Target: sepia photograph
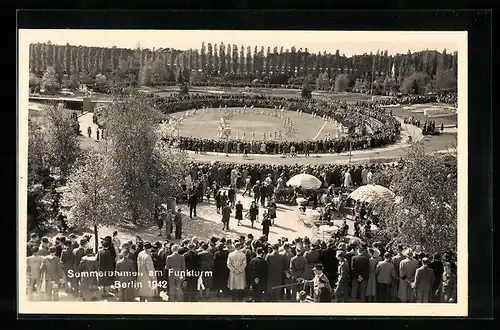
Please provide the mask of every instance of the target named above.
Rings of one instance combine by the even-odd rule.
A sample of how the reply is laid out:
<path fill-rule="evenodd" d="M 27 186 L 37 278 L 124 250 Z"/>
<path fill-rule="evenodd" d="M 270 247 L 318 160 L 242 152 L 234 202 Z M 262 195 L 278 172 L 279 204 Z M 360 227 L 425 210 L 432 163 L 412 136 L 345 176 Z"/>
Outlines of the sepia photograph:
<path fill-rule="evenodd" d="M 56 30 L 20 29 L 19 33 L 18 184 L 18 239 L 19 313 L 130 314 L 466 316 L 468 307 L 467 192 L 467 32 L 394 31 Z"/>

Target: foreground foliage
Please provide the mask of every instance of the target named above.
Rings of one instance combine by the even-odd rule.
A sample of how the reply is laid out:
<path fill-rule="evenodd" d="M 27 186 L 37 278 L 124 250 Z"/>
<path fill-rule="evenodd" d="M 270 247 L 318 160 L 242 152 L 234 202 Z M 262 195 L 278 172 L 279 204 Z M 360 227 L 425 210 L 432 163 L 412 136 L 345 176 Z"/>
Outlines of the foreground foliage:
<path fill-rule="evenodd" d="M 455 252 L 457 248 L 457 170 L 456 157 L 426 154 L 421 146 L 415 145 L 408 151 L 408 155 L 403 158 L 403 167 L 376 173 L 374 179 L 376 183 L 390 188 L 398 197 L 398 202 L 391 208 L 386 210 L 381 214 L 385 224 L 382 232 L 395 243 L 400 243 L 406 246 L 429 253 Z"/>

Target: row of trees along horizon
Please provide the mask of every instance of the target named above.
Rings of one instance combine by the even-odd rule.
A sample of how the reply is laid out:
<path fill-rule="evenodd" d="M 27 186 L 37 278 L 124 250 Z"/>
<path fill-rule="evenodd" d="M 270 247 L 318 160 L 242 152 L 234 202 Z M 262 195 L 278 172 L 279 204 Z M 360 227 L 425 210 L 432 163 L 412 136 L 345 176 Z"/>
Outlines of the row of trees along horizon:
<path fill-rule="evenodd" d="M 153 86 L 170 85 L 188 81 L 192 84 L 208 82 L 217 83 L 249 84 L 258 82 L 262 84 L 299 85 L 307 83 L 318 89 L 334 88 L 335 80 L 340 76 L 346 81 L 342 89 L 352 88 L 362 90 L 373 88 L 377 92 L 389 91 L 396 92 L 415 92 L 415 81 L 422 86 L 421 91 L 456 90 L 458 52 L 450 54 L 445 51 L 428 50 L 404 54 L 389 55 L 386 50 L 368 54 L 346 56 L 337 50 L 335 54 L 327 53 L 312 53 L 305 49 L 270 47 L 265 51 L 264 47 L 248 46 L 202 43 L 201 49 L 177 50 L 171 48 L 147 49 L 127 49 L 114 47 L 108 48 L 67 45 L 55 45 L 49 42 L 30 44 L 30 87 L 34 90 L 44 85 L 44 89 L 75 88 L 81 83 L 97 87 L 98 91 L 106 92 L 107 82 L 125 81 L 129 86 Z"/>

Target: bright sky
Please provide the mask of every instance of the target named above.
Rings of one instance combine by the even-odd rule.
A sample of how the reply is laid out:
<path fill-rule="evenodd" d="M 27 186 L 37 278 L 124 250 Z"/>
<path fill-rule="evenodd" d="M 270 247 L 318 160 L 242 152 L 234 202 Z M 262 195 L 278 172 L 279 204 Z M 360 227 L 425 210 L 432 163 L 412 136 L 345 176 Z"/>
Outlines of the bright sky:
<path fill-rule="evenodd" d="M 372 52 L 376 53 L 377 49 L 388 50 L 389 54 L 406 53 L 409 49 L 413 52 L 427 49 L 441 51 L 445 48 L 448 53 L 455 51 L 459 48 L 458 39 L 464 32 L 388 31 L 275 31 L 267 30 L 253 31 L 231 30 L 68 30 L 20 30 L 21 41 L 31 43 L 50 41 L 54 44 L 65 44 L 101 47 L 135 48 L 139 45 L 143 48 L 172 48 L 180 50 L 199 49 L 202 42 L 217 44 L 236 44 L 240 46 L 252 46 L 252 53 L 254 46 L 275 47 L 289 48 L 294 45 L 297 49 L 306 48 L 311 52 L 319 52 L 335 53 L 336 49 L 347 56 Z"/>

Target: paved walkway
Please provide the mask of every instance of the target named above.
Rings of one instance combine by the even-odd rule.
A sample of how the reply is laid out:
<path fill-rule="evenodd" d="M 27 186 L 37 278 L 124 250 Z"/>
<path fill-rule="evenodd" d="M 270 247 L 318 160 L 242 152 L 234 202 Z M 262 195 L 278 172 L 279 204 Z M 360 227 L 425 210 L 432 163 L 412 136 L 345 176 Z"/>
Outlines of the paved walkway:
<path fill-rule="evenodd" d="M 88 112 L 81 115 L 78 117 L 78 121 L 80 125 L 81 134 L 87 138 L 88 138 L 88 134 L 87 131 L 88 127 L 91 127 L 92 132 L 90 138 L 92 138 L 92 140 L 97 141 L 97 131 L 98 127 L 97 125 L 93 123 L 93 112 Z"/>
<path fill-rule="evenodd" d="M 216 213 L 215 201 L 212 198 L 208 203 L 205 198 L 204 201 L 197 206 L 197 218 L 189 219 L 189 207 L 181 204 L 182 212 L 185 216 L 183 223 L 183 239 L 197 237 L 201 240 L 208 240 L 213 236 L 230 238 L 235 239 L 242 235 L 247 236 L 250 232 L 254 237 L 258 237 L 262 235 L 262 227 L 260 222 L 264 209 L 260 207 L 259 222 L 254 222 L 254 228 L 251 228 L 251 224 L 249 220 L 243 219 L 240 226 L 237 225 L 237 221 L 234 217 L 234 208 L 229 225 L 230 231 L 222 231 L 221 215 Z M 269 240 L 275 242 L 282 237 L 286 237 L 290 240 L 300 236 L 302 237 L 306 236 L 324 239 L 323 235 L 312 227 L 305 224 L 299 217 L 298 207 L 278 204 L 277 217 L 275 221 L 275 225 L 270 228 Z M 163 236 L 159 236 L 159 229 L 155 226 L 147 228 L 127 224 L 124 225 L 104 227 L 99 230 L 99 237 L 110 236 L 116 229 L 122 242 L 129 240 L 135 241 L 135 238 L 138 234 L 142 238 L 153 243 L 158 240 L 162 240 L 166 239 L 164 229 Z M 247 195 L 243 198 L 241 189 L 237 194 L 236 201 L 241 201 L 244 207 L 243 215 L 248 210 L 253 199 Z M 353 223 L 349 222 L 349 232 L 353 235 Z M 339 226 L 343 223 L 341 219 L 333 222 Z M 179 240 L 171 240 L 177 242 Z"/>

